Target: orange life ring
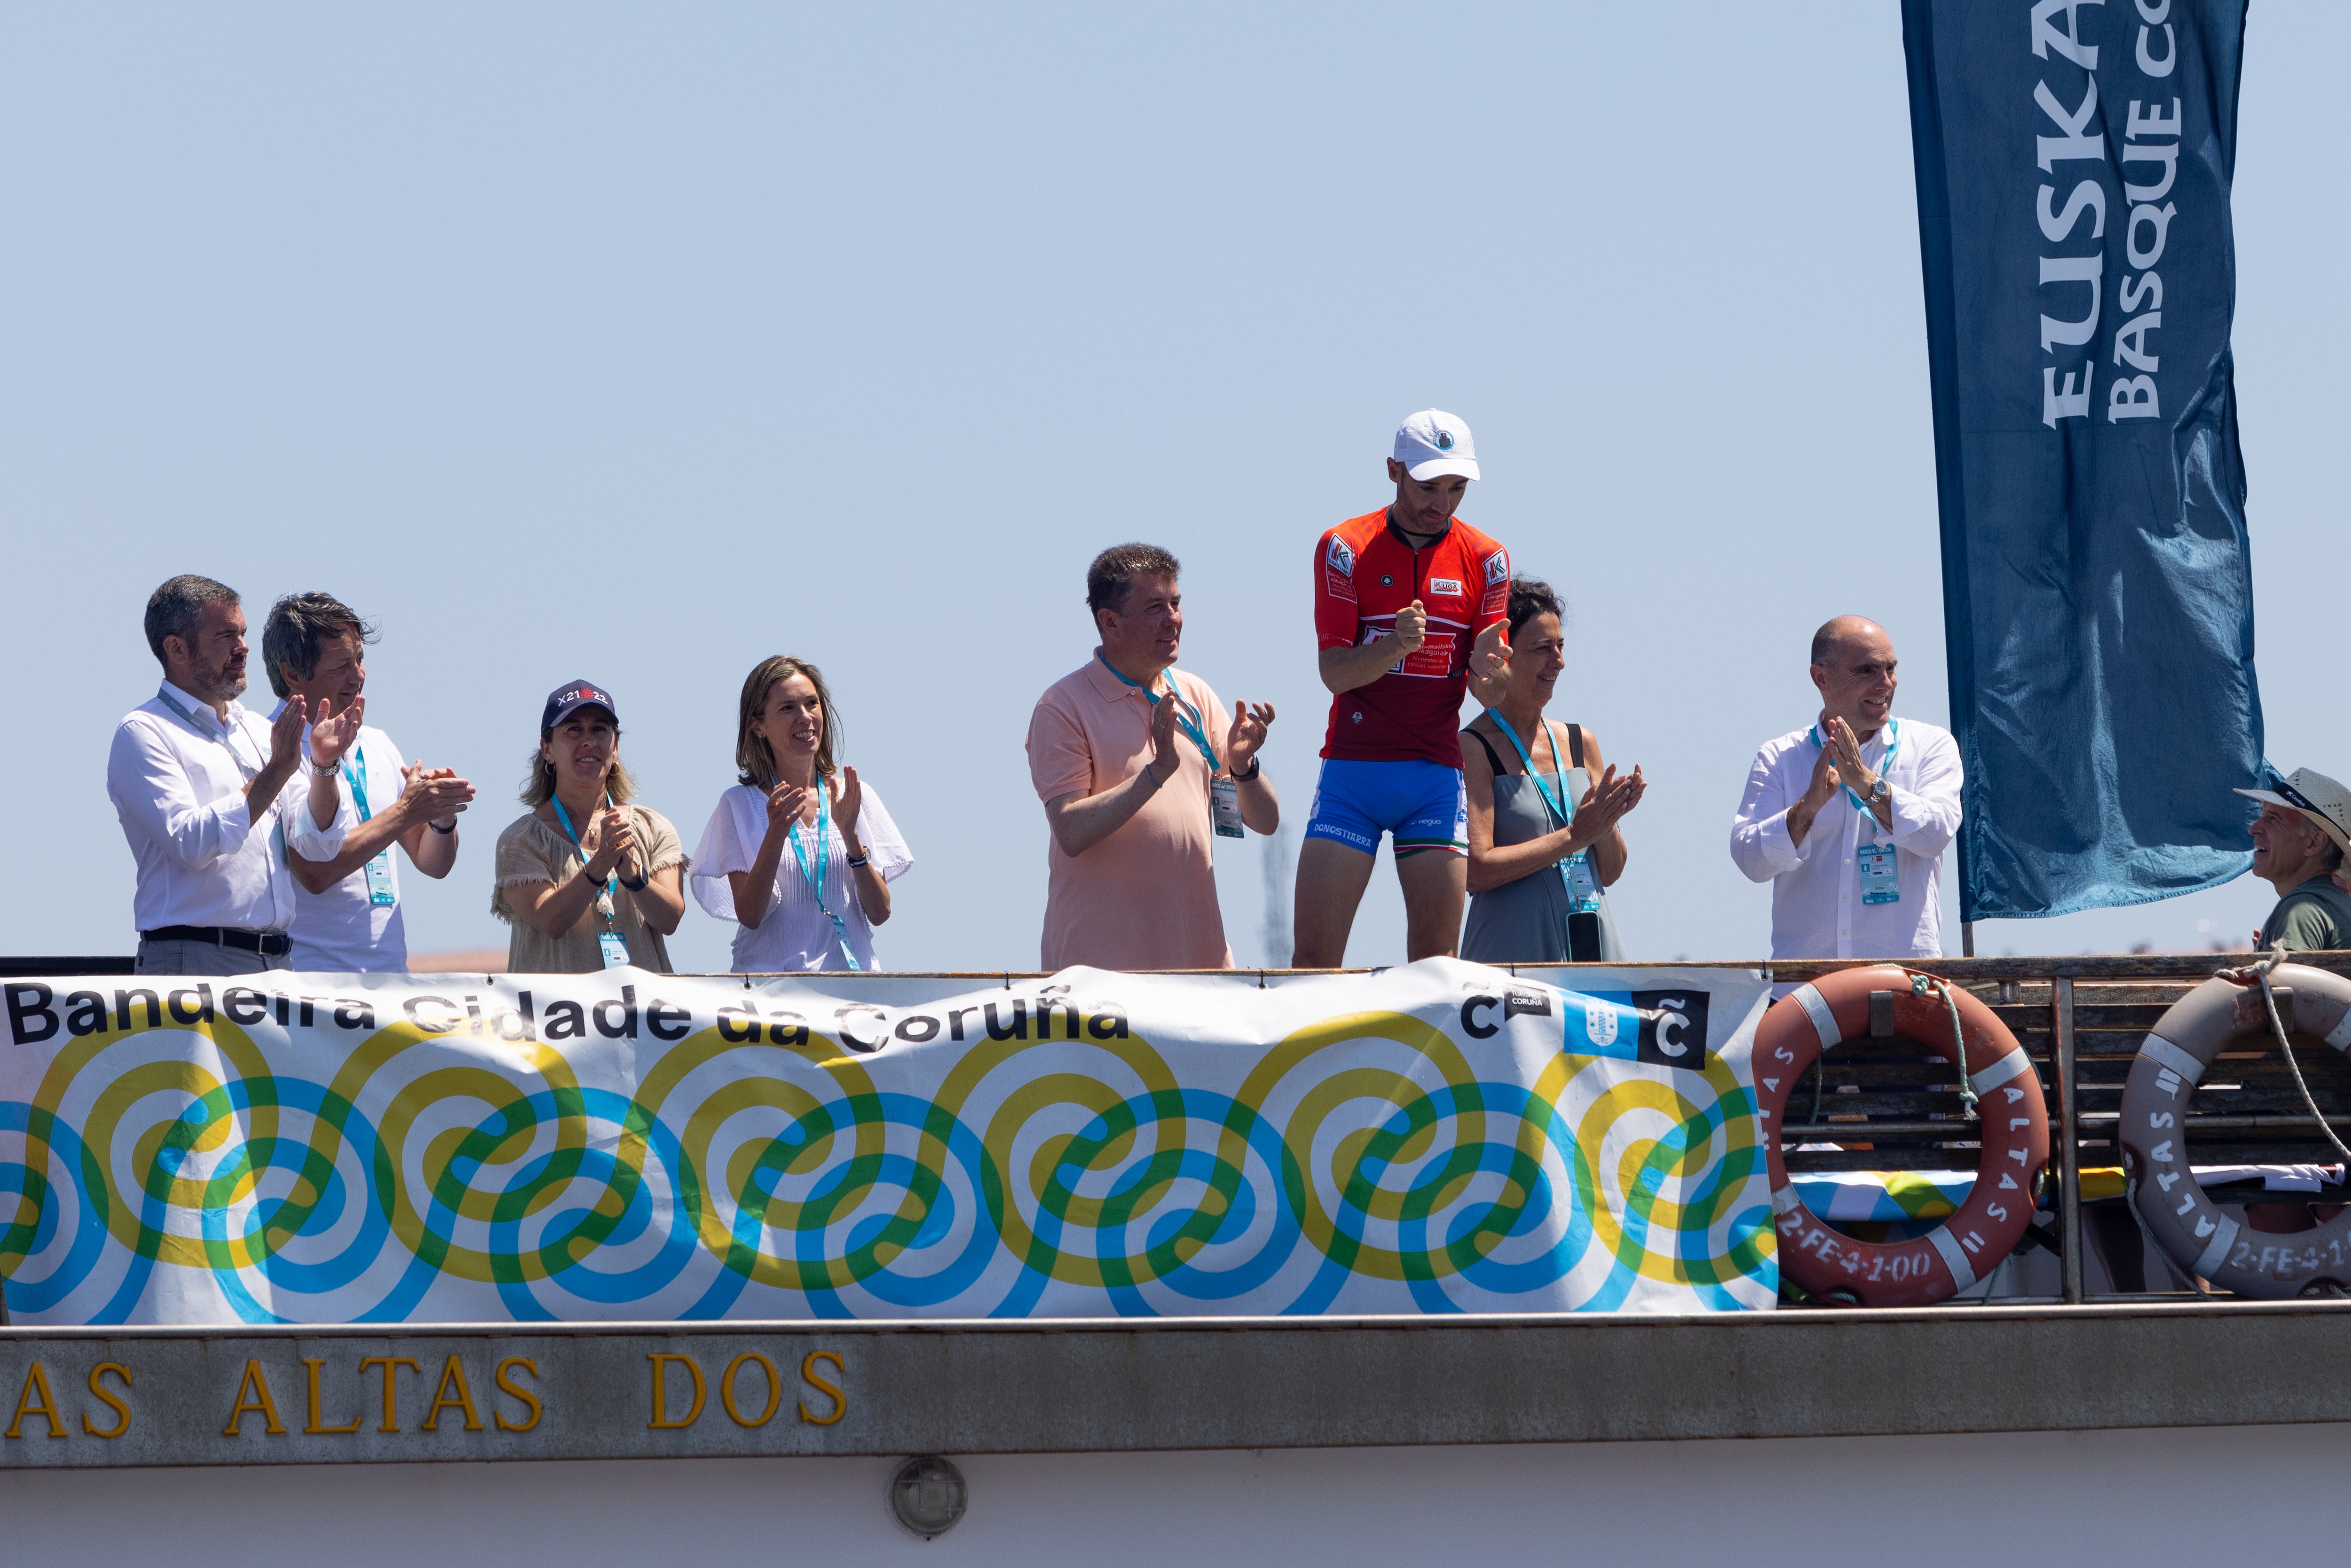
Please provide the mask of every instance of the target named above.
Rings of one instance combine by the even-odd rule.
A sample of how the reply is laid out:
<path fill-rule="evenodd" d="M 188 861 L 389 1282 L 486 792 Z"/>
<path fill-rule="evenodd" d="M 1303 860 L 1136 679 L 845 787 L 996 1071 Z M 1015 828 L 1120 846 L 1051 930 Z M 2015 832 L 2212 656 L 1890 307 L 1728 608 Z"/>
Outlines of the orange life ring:
<path fill-rule="evenodd" d="M 1752 1056 L 1782 1273 L 1818 1300 L 1875 1307 L 1925 1305 L 1951 1297 L 1988 1274 L 2020 1242 L 2034 1213 L 2037 1182 L 2050 1153 L 2047 1112 L 2038 1079 L 2014 1037 L 1980 999 L 1952 987 L 1965 1045 L 1963 1071 L 1979 1097 L 1977 1124 L 1954 1123 L 1953 1133 L 1980 1137 L 1978 1179 L 1958 1211 L 1930 1233 L 1904 1242 L 1869 1243 L 1849 1238 L 1821 1221 L 1796 1197 L 1782 1159 L 1779 1133 L 1790 1096 L 1821 1054 L 1842 1040 L 1872 1035 L 1873 993 L 1887 996 L 1893 1035 L 1951 1059 L 1955 1053 L 1949 1013 L 1938 989 L 1914 990 L 1912 973 L 1892 966 L 1844 970 L 1798 988 L 1771 1007 L 1757 1030 Z"/>

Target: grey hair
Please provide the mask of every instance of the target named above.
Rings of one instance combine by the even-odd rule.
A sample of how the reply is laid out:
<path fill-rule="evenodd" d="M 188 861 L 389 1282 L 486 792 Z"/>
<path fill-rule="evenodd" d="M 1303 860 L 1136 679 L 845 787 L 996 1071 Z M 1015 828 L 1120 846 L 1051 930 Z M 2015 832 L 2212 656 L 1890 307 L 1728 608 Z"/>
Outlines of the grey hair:
<path fill-rule="evenodd" d="M 165 638 L 175 637 L 193 644 L 193 632 L 206 605 L 217 602 L 240 603 L 237 592 L 214 580 L 196 574 L 182 574 L 167 580 L 152 591 L 144 613 L 144 632 L 154 657 L 169 670 L 164 652 Z"/>

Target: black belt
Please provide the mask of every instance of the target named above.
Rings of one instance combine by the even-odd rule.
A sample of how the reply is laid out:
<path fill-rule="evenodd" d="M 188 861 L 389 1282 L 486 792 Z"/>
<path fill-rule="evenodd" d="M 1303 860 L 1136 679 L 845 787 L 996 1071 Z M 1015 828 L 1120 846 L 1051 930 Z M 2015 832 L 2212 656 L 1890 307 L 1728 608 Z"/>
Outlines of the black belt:
<path fill-rule="evenodd" d="M 290 953 L 290 938 L 283 931 L 259 931 L 206 926 L 176 925 L 141 931 L 141 940 L 152 942 L 181 941 L 201 942 L 275 957 Z"/>

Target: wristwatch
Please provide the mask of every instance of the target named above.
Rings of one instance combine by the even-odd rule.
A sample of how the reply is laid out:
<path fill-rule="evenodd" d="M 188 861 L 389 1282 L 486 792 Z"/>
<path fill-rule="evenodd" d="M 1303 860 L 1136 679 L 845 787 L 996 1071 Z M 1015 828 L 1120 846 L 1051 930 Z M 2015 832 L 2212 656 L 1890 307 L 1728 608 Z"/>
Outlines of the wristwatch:
<path fill-rule="evenodd" d="M 1867 796 L 1868 802 L 1873 806 L 1890 796 L 1890 786 L 1884 775 L 1880 775 L 1875 781 Z"/>

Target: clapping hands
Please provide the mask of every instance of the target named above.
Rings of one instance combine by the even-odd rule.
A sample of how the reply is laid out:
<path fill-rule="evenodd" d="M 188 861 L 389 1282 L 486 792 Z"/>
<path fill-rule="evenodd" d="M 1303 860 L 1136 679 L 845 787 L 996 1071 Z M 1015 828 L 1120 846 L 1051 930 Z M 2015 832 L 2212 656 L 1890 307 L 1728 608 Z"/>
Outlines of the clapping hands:
<path fill-rule="evenodd" d="M 1245 700 L 1236 702 L 1230 725 L 1227 733 L 1227 768 L 1231 773 L 1238 774 L 1245 769 L 1265 743 L 1269 727 L 1276 716 L 1271 704 L 1252 705 Z"/>
<path fill-rule="evenodd" d="M 334 711 L 332 699 L 321 697 L 317 716 L 310 722 L 309 752 L 314 766 L 324 768 L 338 763 L 357 741 L 363 717 L 366 698 L 358 695 L 339 714 Z M 302 708 L 305 700 L 298 695 L 287 701 L 288 713 Z"/>
<path fill-rule="evenodd" d="M 857 842 L 857 824 L 862 803 L 862 787 L 855 767 L 844 765 L 841 770 L 841 779 L 831 807 L 834 827 L 844 841 L 853 847 Z"/>
<path fill-rule="evenodd" d="M 590 879 L 601 882 L 630 859 L 635 846 L 633 823 L 624 809 L 615 806 L 598 811 L 581 835 L 580 847 L 587 858 L 586 871 Z"/>
<path fill-rule="evenodd" d="M 1637 806 L 1646 792 L 1646 781 L 1637 764 L 1629 775 L 1620 777 L 1614 766 L 1610 764 L 1601 779 L 1590 785 L 1578 803 L 1573 821 L 1572 834 L 1578 849 L 1589 847 L 1614 831 L 1621 818 Z"/>
<path fill-rule="evenodd" d="M 456 817 L 475 799 L 475 789 L 469 781 L 456 775 L 454 769 L 428 768 L 421 761 L 402 768 L 403 782 L 402 803 L 410 819 L 428 821 L 445 831 L 455 827 Z"/>

